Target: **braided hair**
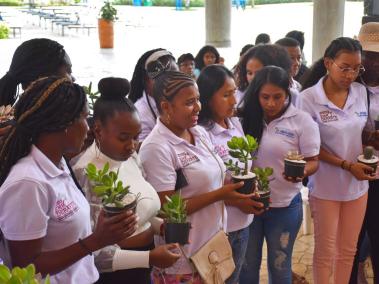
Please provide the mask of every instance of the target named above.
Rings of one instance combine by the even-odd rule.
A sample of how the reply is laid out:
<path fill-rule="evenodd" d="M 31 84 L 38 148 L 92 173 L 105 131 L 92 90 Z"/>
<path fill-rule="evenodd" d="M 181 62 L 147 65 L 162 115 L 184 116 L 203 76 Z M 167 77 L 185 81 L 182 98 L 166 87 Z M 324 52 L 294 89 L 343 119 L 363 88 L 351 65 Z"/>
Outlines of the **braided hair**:
<path fill-rule="evenodd" d="M 13 105 L 17 98 L 17 86 L 21 83 L 24 90 L 30 83 L 39 78 L 53 75 L 57 75 L 59 69 L 66 64 L 66 58 L 68 58 L 63 46 L 57 42 L 46 38 L 39 38 L 23 42 L 16 50 L 13 56 L 9 70 L 0 80 L 0 105 Z"/>
<path fill-rule="evenodd" d="M 2 185 L 11 170 L 12 166 L 16 164 L 18 160 L 26 156 L 30 153 L 31 147 L 37 140 L 42 133 L 50 133 L 60 131 L 66 128 L 78 118 L 79 118 L 86 104 L 86 96 L 82 87 L 72 82 L 67 78 L 53 76 L 39 79 L 30 84 L 30 85 L 20 97 L 19 101 L 16 103 L 14 116 L 16 122 L 5 138 L 4 142 L 0 148 L 0 185 Z"/>
<path fill-rule="evenodd" d="M 162 113 L 161 104 L 162 100 L 171 101 L 178 94 L 180 90 L 187 87 L 196 85 L 196 82 L 188 75 L 178 71 L 166 71 L 162 73 L 155 79 L 153 89 L 153 95 L 159 112 Z"/>

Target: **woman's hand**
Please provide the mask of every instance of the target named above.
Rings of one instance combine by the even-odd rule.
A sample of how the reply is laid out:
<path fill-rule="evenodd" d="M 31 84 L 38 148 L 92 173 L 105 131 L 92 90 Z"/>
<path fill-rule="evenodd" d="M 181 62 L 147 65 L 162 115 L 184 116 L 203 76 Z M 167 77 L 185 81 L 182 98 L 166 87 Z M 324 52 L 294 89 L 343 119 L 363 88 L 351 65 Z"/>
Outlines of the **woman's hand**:
<path fill-rule="evenodd" d="M 369 166 L 362 163 L 357 163 L 359 162 L 355 163 L 351 163 L 349 167 L 349 170 L 352 175 L 358 180 L 374 180 L 376 179 L 375 175 L 372 175 L 374 172 L 373 168 Z"/>
<path fill-rule="evenodd" d="M 176 252 L 179 252 L 179 245 L 177 244 L 165 244 L 167 245 L 162 245 L 157 247 L 150 251 L 149 256 L 149 261 L 150 265 L 155 266 L 159 268 L 167 268 L 172 266 L 181 256 L 181 254 Z"/>
<path fill-rule="evenodd" d="M 229 200 L 248 199 L 254 196 L 255 194 L 256 193 L 246 194 L 242 194 L 236 191 L 236 190 L 240 188 L 245 184 L 242 182 L 238 182 L 240 183 L 233 183 L 225 185 L 218 190 L 219 198 L 221 200 L 225 200 L 225 201 Z"/>
<path fill-rule="evenodd" d="M 250 198 L 248 199 L 243 199 L 235 201 L 231 204 L 231 205 L 236 207 L 244 213 L 247 214 L 261 215 L 265 210 L 264 209 L 264 204 Z"/>
<path fill-rule="evenodd" d="M 130 210 L 111 217 L 106 217 L 104 211 L 101 211 L 98 218 L 97 225 L 93 233 L 93 236 L 96 240 L 100 248 L 117 243 L 124 239 L 129 237 L 136 231 L 137 227 L 137 216 L 131 211 Z"/>
<path fill-rule="evenodd" d="M 286 176 L 283 171 L 282 175 L 283 177 L 286 181 L 288 181 L 294 183 L 302 182 L 302 181 L 307 175 L 306 170 L 304 170 L 304 173 L 302 177 L 294 177 Z"/>

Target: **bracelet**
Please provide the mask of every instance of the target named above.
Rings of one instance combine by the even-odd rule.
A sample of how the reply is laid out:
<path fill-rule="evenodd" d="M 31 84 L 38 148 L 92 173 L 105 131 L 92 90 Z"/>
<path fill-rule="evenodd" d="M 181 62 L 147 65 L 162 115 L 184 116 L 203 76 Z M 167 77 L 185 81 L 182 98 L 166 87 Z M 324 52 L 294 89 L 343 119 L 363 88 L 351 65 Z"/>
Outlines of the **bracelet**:
<path fill-rule="evenodd" d="M 341 168 L 344 169 L 345 169 L 345 163 L 348 161 L 344 160 L 343 160 L 340 165 Z"/>
<path fill-rule="evenodd" d="M 92 251 L 85 245 L 84 241 L 80 238 L 78 240 L 79 245 L 88 253 L 86 254 L 92 255 Z"/>

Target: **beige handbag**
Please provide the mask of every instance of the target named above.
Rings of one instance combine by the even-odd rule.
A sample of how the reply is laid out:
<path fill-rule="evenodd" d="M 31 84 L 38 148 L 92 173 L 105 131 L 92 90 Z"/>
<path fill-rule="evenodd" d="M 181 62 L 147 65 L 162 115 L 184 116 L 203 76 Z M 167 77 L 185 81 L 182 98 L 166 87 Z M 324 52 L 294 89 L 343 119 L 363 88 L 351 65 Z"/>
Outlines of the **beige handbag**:
<path fill-rule="evenodd" d="M 234 263 L 232 250 L 227 236 L 223 229 L 224 221 L 224 216 L 225 206 L 223 201 L 221 206 L 222 212 L 222 222 L 220 230 L 192 256 L 190 258 L 195 267 L 205 284 L 223 284 L 231 276 L 235 269 L 235 263 Z M 221 173 L 222 185 L 224 180 L 224 172 L 215 155 L 209 148 L 205 142 L 201 140 L 201 141 L 216 160 L 220 168 Z"/>

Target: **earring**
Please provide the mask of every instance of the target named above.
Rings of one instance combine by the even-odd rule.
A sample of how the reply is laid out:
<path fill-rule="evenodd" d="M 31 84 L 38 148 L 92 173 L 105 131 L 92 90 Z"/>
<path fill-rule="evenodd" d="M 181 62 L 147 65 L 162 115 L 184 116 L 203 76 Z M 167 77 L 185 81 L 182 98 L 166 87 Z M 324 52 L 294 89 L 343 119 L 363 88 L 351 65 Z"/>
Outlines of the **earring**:
<path fill-rule="evenodd" d="M 95 138 L 95 158 L 98 159 L 100 158 L 100 151 L 101 153 L 100 148 L 100 143 L 97 138 L 96 140 Z"/>
<path fill-rule="evenodd" d="M 166 119 L 166 124 L 168 124 L 169 125 L 171 121 L 169 113 L 168 115 L 167 113 L 166 117 L 165 121 Z"/>

